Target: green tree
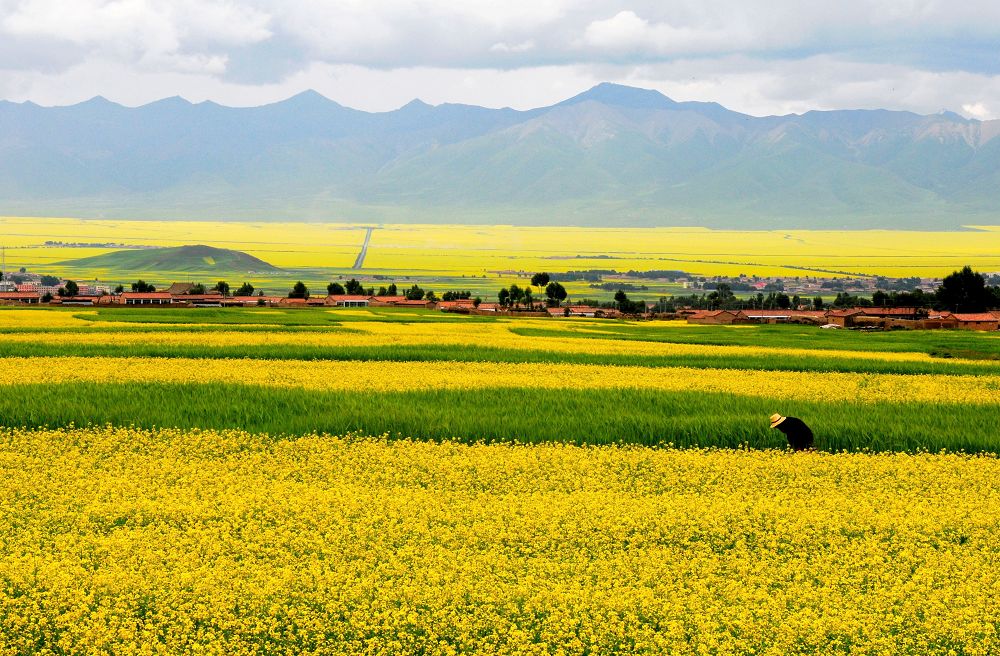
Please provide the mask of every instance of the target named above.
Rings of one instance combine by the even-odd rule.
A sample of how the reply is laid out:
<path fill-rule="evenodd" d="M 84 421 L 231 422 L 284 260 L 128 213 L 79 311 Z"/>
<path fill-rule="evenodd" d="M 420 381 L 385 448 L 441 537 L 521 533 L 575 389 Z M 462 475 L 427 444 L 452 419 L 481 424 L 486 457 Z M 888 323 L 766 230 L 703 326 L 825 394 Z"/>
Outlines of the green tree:
<path fill-rule="evenodd" d="M 542 289 L 542 288 L 549 284 L 550 280 L 549 274 L 544 272 L 540 272 L 533 275 L 530 281 L 531 285 L 538 288 L 540 294 Z"/>
<path fill-rule="evenodd" d="M 824 306 L 824 302 L 821 296 L 816 296 L 813 300 L 813 306 L 815 310 L 823 310 Z"/>
<path fill-rule="evenodd" d="M 425 294 L 423 300 L 431 302 L 437 302 L 438 300 L 436 294 L 432 290 L 428 290 Z"/>
<path fill-rule="evenodd" d="M 296 298 L 307 299 L 310 297 L 310 293 L 306 285 L 301 281 L 296 282 L 288 296 L 288 298 Z"/>
<path fill-rule="evenodd" d="M 254 286 L 249 283 L 245 282 L 240 286 L 234 295 L 243 297 L 248 296 L 252 296 L 255 290 Z"/>
<path fill-rule="evenodd" d="M 546 296 L 550 299 L 550 305 L 559 306 L 568 296 L 566 289 L 558 282 L 549 282 L 545 289 Z"/>
<path fill-rule="evenodd" d="M 993 291 L 986 286 L 984 277 L 969 266 L 965 266 L 961 271 L 957 271 L 946 277 L 938 289 L 936 295 L 939 309 L 944 309 L 959 313 L 974 313 L 984 311 L 993 305 L 995 301 Z"/>
<path fill-rule="evenodd" d="M 346 293 L 344 286 L 337 282 L 330 282 L 327 287 L 328 295 L 345 295 Z"/>
<path fill-rule="evenodd" d="M 141 279 L 131 284 L 131 288 L 133 292 L 140 293 L 152 293 L 156 291 L 156 289 L 154 285 L 147 283 Z"/>
<path fill-rule="evenodd" d="M 58 290 L 59 297 L 76 297 L 79 293 L 79 287 L 76 282 L 71 280 L 67 280 L 66 285 Z"/>
<path fill-rule="evenodd" d="M 476 296 L 473 300 L 473 305 L 476 309 L 477 308 L 481 305 L 482 301 L 482 297 Z"/>
<path fill-rule="evenodd" d="M 614 296 L 614 300 L 617 305 L 619 310 L 623 312 L 627 312 L 630 306 L 630 302 L 628 296 L 624 290 L 619 289 Z"/>
<path fill-rule="evenodd" d="M 512 284 L 509 289 L 509 294 L 511 303 L 516 307 L 519 306 L 524 297 L 524 291 L 517 284 Z"/>
<path fill-rule="evenodd" d="M 218 281 L 213 289 L 215 291 L 221 293 L 224 297 L 228 297 L 230 294 L 230 285 L 225 281 Z"/>
<path fill-rule="evenodd" d="M 505 308 L 509 307 L 511 303 L 509 290 L 506 288 L 502 288 L 498 293 L 498 301 L 500 306 Z"/>
<path fill-rule="evenodd" d="M 407 300 L 420 300 L 424 299 L 425 291 L 417 285 L 415 283 L 405 295 Z"/>
<path fill-rule="evenodd" d="M 353 278 L 346 283 L 344 288 L 347 294 L 352 295 L 363 295 L 365 290 L 360 282 Z"/>
<path fill-rule="evenodd" d="M 206 290 L 205 286 L 201 283 L 195 283 L 190 289 L 188 293 L 194 295 L 202 295 L 206 294 Z"/>
<path fill-rule="evenodd" d="M 397 287 L 394 282 L 389 284 L 386 295 L 389 296 L 394 296 L 398 295 Z"/>

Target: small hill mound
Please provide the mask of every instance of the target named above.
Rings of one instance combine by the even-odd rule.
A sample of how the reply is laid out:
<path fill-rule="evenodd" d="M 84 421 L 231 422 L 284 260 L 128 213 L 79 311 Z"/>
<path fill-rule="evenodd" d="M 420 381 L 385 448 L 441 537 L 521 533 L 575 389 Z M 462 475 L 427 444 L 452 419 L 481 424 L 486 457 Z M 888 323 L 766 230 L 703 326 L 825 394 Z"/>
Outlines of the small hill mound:
<path fill-rule="evenodd" d="M 281 270 L 258 258 L 243 252 L 200 245 L 117 251 L 97 256 L 66 261 L 59 263 L 67 266 L 143 272 L 150 271 L 195 272 L 243 272 L 250 273 L 277 272 Z"/>

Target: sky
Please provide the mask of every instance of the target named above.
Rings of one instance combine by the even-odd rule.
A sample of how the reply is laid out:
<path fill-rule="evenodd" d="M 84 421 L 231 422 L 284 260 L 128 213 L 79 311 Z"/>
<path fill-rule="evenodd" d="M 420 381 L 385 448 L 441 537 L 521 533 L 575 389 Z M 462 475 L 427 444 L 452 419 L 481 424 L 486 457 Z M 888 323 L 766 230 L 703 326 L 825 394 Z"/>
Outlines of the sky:
<path fill-rule="evenodd" d="M 1000 119 L 1000 3 L 996 0 L 601 0 L 0 0 L 0 99 L 46 105 L 69 105 L 99 95 L 132 107 L 176 94 L 194 102 L 209 100 L 232 106 L 261 105 L 311 88 L 344 105 L 370 111 L 389 111 L 417 98 L 432 104 L 451 102 L 524 109 L 554 103 L 604 81 L 656 89 L 676 100 L 716 101 L 732 109 L 756 115 L 795 113 L 816 109 L 885 108 L 931 113 L 950 109 L 971 118 Z"/>

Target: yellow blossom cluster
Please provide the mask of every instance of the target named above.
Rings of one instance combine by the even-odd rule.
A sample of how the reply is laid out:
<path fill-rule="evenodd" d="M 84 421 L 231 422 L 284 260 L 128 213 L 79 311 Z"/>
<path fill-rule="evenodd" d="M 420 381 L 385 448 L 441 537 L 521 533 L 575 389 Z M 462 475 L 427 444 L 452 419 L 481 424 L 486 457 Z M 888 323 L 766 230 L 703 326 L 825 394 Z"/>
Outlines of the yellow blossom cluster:
<path fill-rule="evenodd" d="M 645 389 L 671 391 L 721 392 L 739 395 L 820 401 L 959 403 L 985 405 L 1000 404 L 1000 375 L 916 375 L 781 371 L 674 367 L 647 367 L 553 363 L 357 361 L 329 361 L 113 357 L 66 357 L 0 357 L 0 385 L 78 382 L 115 383 L 161 382 L 170 383 L 224 383 L 323 390 L 346 390 L 366 392 L 447 389 L 506 388 L 575 389 Z"/>
<path fill-rule="evenodd" d="M 892 362 L 942 362 L 926 353 L 913 352 L 867 351 L 840 349 L 814 349 L 768 346 L 714 345 L 618 339 L 610 334 L 605 338 L 589 337 L 585 338 L 536 336 L 528 338 L 512 332 L 512 328 L 549 328 L 551 321 L 520 321 L 481 324 L 449 323 L 446 329 L 433 323 L 352 322 L 347 330 L 336 328 L 310 332 L 283 332 L 267 330 L 159 331 L 122 331 L 108 330 L 75 333 L 72 342 L 79 345 L 113 345 L 206 346 L 213 347 L 236 346 L 342 347 L 363 345 L 370 346 L 465 346 L 575 354 L 656 357 L 682 356 L 767 357 L 783 360 L 806 357 L 826 359 Z M 0 335 L 1 342 L 42 344 L 65 342 L 65 333 L 30 332 Z M 952 366 L 974 364 L 978 367 L 994 365 L 1000 370 L 1000 361 L 951 358 L 947 363 Z"/>
<path fill-rule="evenodd" d="M 6 307 L 0 307 L 0 329 L 17 328 L 36 328 L 79 327 L 91 325 L 91 323 L 86 317 L 97 313 L 90 311 L 73 313 L 48 309 L 30 309 Z M 4 335 L 2 339 L 7 339 L 9 335 Z"/>
<path fill-rule="evenodd" d="M 942 454 L 835 454 L 759 451 L 460 444 L 319 436 L 279 439 L 239 432 L 71 428 L 56 430 L 0 429 L 0 653 L 179 654 L 599 653 L 700 654 L 992 654 L 1000 651 L 1000 567 L 998 459 Z"/>

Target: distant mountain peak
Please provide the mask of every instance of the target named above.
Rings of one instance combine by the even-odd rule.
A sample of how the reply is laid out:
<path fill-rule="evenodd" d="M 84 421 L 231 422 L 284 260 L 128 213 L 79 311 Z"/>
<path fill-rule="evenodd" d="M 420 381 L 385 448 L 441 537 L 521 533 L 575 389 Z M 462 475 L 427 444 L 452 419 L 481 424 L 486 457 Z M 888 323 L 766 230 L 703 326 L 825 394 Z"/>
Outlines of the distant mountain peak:
<path fill-rule="evenodd" d="M 418 98 L 415 98 L 400 108 L 399 111 L 407 111 L 420 110 L 433 109 L 433 106 L 425 102 Z"/>
<path fill-rule="evenodd" d="M 302 102 L 335 102 L 317 91 L 313 89 L 306 89 L 288 98 L 288 100 L 296 100 Z"/>
<path fill-rule="evenodd" d="M 167 108 L 176 107 L 185 107 L 190 106 L 193 104 L 186 99 L 178 95 L 173 96 L 161 99 L 148 104 L 147 107 L 163 107 Z"/>
<path fill-rule="evenodd" d="M 283 106 L 297 108 L 315 108 L 319 109 L 330 108 L 342 108 L 342 105 L 331 99 L 312 89 L 307 89 L 292 96 L 284 100 L 274 103 L 270 106 Z"/>
<path fill-rule="evenodd" d="M 605 82 L 597 85 L 588 90 L 558 104 L 557 106 L 566 106 L 588 101 L 596 101 L 604 104 L 639 109 L 664 109 L 676 107 L 677 103 L 658 91 Z"/>
<path fill-rule="evenodd" d="M 95 95 L 93 97 L 71 106 L 80 107 L 92 107 L 113 106 L 117 106 L 117 104 L 101 95 Z"/>

